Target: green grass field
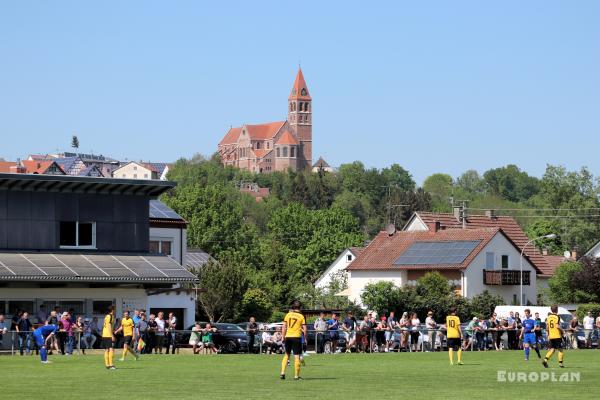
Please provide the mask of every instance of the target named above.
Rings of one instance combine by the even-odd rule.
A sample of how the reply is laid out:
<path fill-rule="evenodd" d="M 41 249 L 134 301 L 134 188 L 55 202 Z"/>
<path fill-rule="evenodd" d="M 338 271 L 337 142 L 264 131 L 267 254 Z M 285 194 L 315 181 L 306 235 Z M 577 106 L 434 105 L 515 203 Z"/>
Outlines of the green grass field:
<path fill-rule="evenodd" d="M 117 362 L 118 371 L 104 370 L 102 355 L 73 356 L 50 356 L 51 364 L 42 366 L 37 357 L 1 356 L 0 361 L 1 380 L 0 399 L 65 398 L 64 389 L 69 390 L 66 398 L 81 397 L 99 399 L 115 399 L 118 394 L 127 393 L 126 399 L 170 398 L 175 399 L 236 399 L 261 398 L 265 399 L 320 398 L 399 398 L 409 396 L 420 399 L 475 398 L 491 399 L 548 397 L 553 399 L 566 398 L 584 399 L 597 397 L 600 390 L 600 350 L 567 351 L 565 359 L 566 368 L 559 370 L 555 355 L 549 369 L 545 370 L 535 355 L 526 365 L 521 351 L 487 352 L 464 353 L 464 366 L 450 366 L 446 353 L 357 354 L 311 355 L 306 358 L 307 365 L 302 371 L 303 381 L 292 381 L 293 369 L 288 368 L 288 379 L 282 382 L 278 378 L 281 356 L 237 355 L 198 356 L 178 355 L 146 356 L 138 362 L 130 359 L 123 363 Z M 580 372 L 580 382 L 510 383 L 498 383 L 497 370 L 520 372 Z"/>

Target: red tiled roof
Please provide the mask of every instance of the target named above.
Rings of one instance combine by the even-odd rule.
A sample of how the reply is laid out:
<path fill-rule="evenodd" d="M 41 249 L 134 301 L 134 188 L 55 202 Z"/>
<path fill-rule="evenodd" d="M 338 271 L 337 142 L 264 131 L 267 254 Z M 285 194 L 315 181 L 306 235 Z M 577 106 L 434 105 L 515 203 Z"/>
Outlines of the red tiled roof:
<path fill-rule="evenodd" d="M 253 151 L 256 157 L 261 158 L 272 152 L 272 149 L 254 149 Z"/>
<path fill-rule="evenodd" d="M 363 247 L 350 247 L 349 250 L 356 256 L 357 256 L 363 252 L 365 248 Z"/>
<path fill-rule="evenodd" d="M 237 143 L 239 137 L 241 132 L 241 127 L 231 127 L 224 137 L 219 143 L 219 145 L 225 145 Z"/>
<path fill-rule="evenodd" d="M 289 131 L 285 131 L 276 143 L 278 145 L 298 145 L 298 141 L 296 139 Z"/>
<path fill-rule="evenodd" d="M 26 173 L 33 174 L 44 174 L 53 164 L 57 165 L 60 170 L 64 173 L 64 170 L 56 162 L 52 161 L 41 161 L 25 160 L 20 162 L 25 169 Z"/>
<path fill-rule="evenodd" d="M 309 94 L 307 85 L 303 76 L 301 68 L 299 68 L 297 75 L 294 82 L 292 90 L 289 97 L 289 100 L 295 99 L 306 100 L 311 100 L 310 94 Z M 306 94 L 302 95 L 302 91 L 304 89 L 305 93 Z"/>
<path fill-rule="evenodd" d="M 467 218 L 466 228 L 470 228 L 499 227 L 510 240 L 515 243 L 516 247 L 521 251 L 529 239 L 522 229 L 513 217 L 507 216 L 497 216 L 489 217 L 485 215 L 469 215 Z M 438 221 L 442 228 L 459 228 L 463 225 L 454 215 L 445 213 L 417 212 L 416 215 L 426 224 L 432 223 Z M 547 276 L 546 273 L 552 273 L 553 269 L 548 268 L 545 258 L 537 248 L 533 245 L 529 243 L 524 253 L 541 273 L 541 276 Z"/>
<path fill-rule="evenodd" d="M 276 135 L 286 122 L 287 121 L 278 121 L 274 122 L 255 125 L 245 125 L 247 130 L 248 134 L 252 140 L 263 140 L 272 139 Z"/>
<path fill-rule="evenodd" d="M 0 161 L 0 173 L 11 173 L 11 167 L 14 167 L 18 164 L 15 162 L 10 162 Z"/>
<path fill-rule="evenodd" d="M 390 236 L 386 231 L 380 232 L 346 269 L 350 270 L 403 270 L 407 269 L 416 270 L 465 269 L 477 255 L 497 233 L 502 232 L 498 227 L 493 228 L 467 229 L 446 229 L 435 232 L 431 231 L 399 231 Z M 433 242 L 456 241 L 470 241 L 473 240 L 480 240 L 480 242 L 461 264 L 437 265 L 393 265 L 397 258 L 402 254 L 415 242 L 422 241 Z"/>
<path fill-rule="evenodd" d="M 547 255 L 543 257 L 546 262 L 546 264 L 542 272 L 541 276 L 545 277 L 549 277 L 553 276 L 556 269 L 564 262 L 569 261 L 569 260 L 562 256 L 557 256 Z"/>

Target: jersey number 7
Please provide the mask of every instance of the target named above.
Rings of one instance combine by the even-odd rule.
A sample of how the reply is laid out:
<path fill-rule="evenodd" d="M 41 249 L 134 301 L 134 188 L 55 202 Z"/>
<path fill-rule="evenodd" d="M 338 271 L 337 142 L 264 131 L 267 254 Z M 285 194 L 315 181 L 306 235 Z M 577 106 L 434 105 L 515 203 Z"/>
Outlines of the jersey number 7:
<path fill-rule="evenodd" d="M 294 318 L 290 318 L 290 328 L 292 328 L 297 324 L 298 320 L 299 319 Z"/>

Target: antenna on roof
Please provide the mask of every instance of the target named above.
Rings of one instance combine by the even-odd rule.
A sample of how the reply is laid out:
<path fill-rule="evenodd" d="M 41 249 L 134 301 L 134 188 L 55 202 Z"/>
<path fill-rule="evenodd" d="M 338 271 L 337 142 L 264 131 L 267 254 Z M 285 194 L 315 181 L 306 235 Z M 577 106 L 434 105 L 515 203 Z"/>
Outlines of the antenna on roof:
<path fill-rule="evenodd" d="M 391 236 L 395 234 L 396 230 L 395 224 L 389 223 L 386 228 L 386 233 L 387 231 L 388 236 Z"/>

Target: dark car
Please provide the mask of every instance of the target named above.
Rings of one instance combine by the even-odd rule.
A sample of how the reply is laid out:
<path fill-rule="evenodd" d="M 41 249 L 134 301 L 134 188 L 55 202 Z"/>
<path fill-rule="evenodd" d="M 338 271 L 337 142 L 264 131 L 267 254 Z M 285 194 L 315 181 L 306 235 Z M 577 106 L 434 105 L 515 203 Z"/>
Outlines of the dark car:
<path fill-rule="evenodd" d="M 311 323 L 307 325 L 308 335 L 307 346 L 309 350 L 316 350 L 315 341 L 316 334 L 314 326 L 315 324 Z M 346 342 L 344 332 L 340 328 L 339 332 L 338 349 L 339 351 L 344 352 L 346 348 Z M 324 335 L 325 344 L 324 342 L 324 349 L 325 353 L 331 353 L 332 351 L 331 341 L 329 332 L 326 332 Z"/>
<path fill-rule="evenodd" d="M 248 352 L 248 337 L 245 331 L 240 327 L 234 324 L 226 323 L 212 323 L 212 327 L 216 328 L 217 332 L 213 336 L 213 341 L 219 352 L 224 353 L 231 354 L 243 352 Z M 192 329 L 194 325 L 187 327 L 185 332 L 178 336 L 180 345 L 188 345 Z M 202 322 L 201 326 L 204 327 L 206 324 Z"/>

